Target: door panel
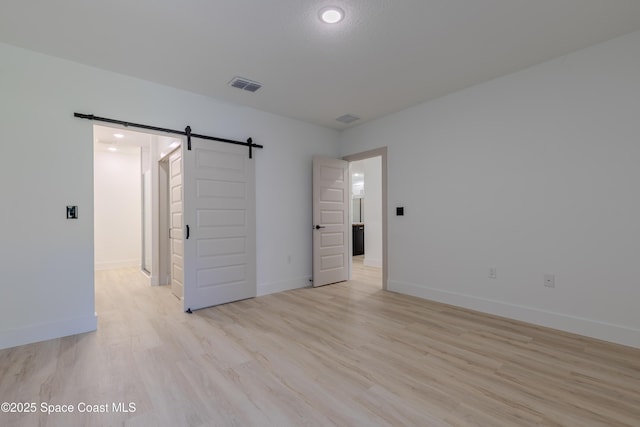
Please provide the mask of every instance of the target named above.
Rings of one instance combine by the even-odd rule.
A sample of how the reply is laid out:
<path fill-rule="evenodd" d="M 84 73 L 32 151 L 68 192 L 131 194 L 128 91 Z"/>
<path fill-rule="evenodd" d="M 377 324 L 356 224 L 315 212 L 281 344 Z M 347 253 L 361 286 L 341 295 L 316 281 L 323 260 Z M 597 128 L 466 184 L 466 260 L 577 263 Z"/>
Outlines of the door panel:
<path fill-rule="evenodd" d="M 179 149 L 169 156 L 169 195 L 170 225 L 170 261 L 171 289 L 173 294 L 179 298 L 183 298 L 184 290 L 184 255 L 183 232 L 183 202 L 182 157 L 181 150 Z"/>
<path fill-rule="evenodd" d="M 190 228 L 190 238 L 185 241 L 185 275 L 184 308 L 193 310 L 248 298 L 256 297 L 255 212 L 255 183 L 254 160 L 249 159 L 247 147 L 215 142 L 193 139 L 192 150 L 184 153 L 185 205 L 185 219 Z"/>
<path fill-rule="evenodd" d="M 349 253 L 348 248 L 349 244 L 348 235 L 350 225 L 349 218 L 349 195 L 348 162 L 342 160 L 322 157 L 313 157 L 313 218 L 314 222 L 313 239 L 313 287 L 348 280 L 348 261 Z"/>

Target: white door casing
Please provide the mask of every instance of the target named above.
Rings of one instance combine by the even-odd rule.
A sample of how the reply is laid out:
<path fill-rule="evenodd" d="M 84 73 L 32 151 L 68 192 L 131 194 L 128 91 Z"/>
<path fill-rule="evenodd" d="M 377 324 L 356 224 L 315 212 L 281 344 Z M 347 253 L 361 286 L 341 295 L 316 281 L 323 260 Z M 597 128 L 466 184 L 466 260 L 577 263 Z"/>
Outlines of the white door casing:
<path fill-rule="evenodd" d="M 181 148 L 172 153 L 169 157 L 169 221 L 170 229 L 169 233 L 170 243 L 170 263 L 171 289 L 174 295 L 179 298 L 183 298 L 184 292 L 184 258 L 183 225 L 183 188 L 182 157 Z"/>
<path fill-rule="evenodd" d="M 189 237 L 185 239 L 185 270 L 184 307 L 185 311 L 213 306 L 256 296 L 255 185 L 254 160 L 249 158 L 247 147 L 219 142 L 193 138 L 191 150 L 185 150 L 183 154 L 184 201 L 185 225 L 189 225 Z"/>
<path fill-rule="evenodd" d="M 347 161 L 325 157 L 315 156 L 313 160 L 313 286 L 316 287 L 347 280 L 349 272 L 349 232 L 350 228 L 349 213 L 349 201 L 350 197 L 348 165 Z"/>

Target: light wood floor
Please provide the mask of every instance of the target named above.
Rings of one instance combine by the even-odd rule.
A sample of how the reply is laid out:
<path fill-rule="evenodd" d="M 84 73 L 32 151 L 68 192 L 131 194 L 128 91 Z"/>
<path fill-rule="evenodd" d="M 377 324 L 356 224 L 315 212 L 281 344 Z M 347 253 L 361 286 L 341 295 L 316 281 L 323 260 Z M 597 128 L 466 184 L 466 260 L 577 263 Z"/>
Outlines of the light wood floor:
<path fill-rule="evenodd" d="M 640 426 L 640 351 L 383 291 L 371 281 L 358 280 L 319 288 L 294 290 L 185 314 L 167 287 L 151 288 L 135 269 L 96 273 L 96 300 L 99 317 L 99 331 L 0 351 L 0 401 L 103 404 L 135 402 L 136 413 L 46 415 L 39 413 L 18 416 L 0 413 L 0 426 L 333 426 Z"/>
<path fill-rule="evenodd" d="M 360 286 L 370 286 L 370 288 L 379 290 L 382 289 L 382 269 L 380 268 L 372 267 L 364 265 L 364 255 L 352 256 L 352 279 L 359 282 Z"/>

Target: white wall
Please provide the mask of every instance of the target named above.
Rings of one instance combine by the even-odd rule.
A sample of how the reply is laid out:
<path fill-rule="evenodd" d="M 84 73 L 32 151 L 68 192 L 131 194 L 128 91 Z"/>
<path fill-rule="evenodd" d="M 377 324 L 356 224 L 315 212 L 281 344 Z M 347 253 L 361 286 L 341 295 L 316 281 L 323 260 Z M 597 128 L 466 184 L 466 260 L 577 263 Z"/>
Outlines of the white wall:
<path fill-rule="evenodd" d="M 6 225 L 0 247 L 0 269 L 2 273 L 0 291 L 0 348 L 93 330 L 97 323 L 94 313 L 93 182 L 92 122 L 72 117 L 74 112 L 93 113 L 101 116 L 179 129 L 189 125 L 198 133 L 243 140 L 250 136 L 266 149 L 255 151 L 257 191 L 257 250 L 258 288 L 261 293 L 307 285 L 311 270 L 311 159 L 314 154 L 336 156 L 338 133 L 333 130 L 221 102 L 202 96 L 0 44 L 0 126 L 5 164 L 0 170 L 0 179 L 6 183 L 0 220 Z M 67 204 L 79 205 L 79 220 L 66 220 L 65 214 Z"/>
<path fill-rule="evenodd" d="M 638 347 L 640 342 L 640 131 L 640 32 L 632 34 L 344 131 L 342 138 L 342 155 L 388 146 L 389 224 L 389 289 Z M 543 287 L 543 274 L 556 274 L 556 289 Z M 395 206 L 405 206 L 405 217 L 395 217 Z M 489 267 L 497 268 L 497 279 L 488 279 Z"/>
<path fill-rule="evenodd" d="M 364 209 L 365 215 L 364 219 L 365 229 L 365 245 L 364 264 L 369 266 L 378 267 L 382 267 L 382 165 L 381 156 L 362 160 L 364 171 Z"/>
<path fill-rule="evenodd" d="M 95 269 L 105 269 L 129 267 L 139 267 L 141 263 L 141 241 L 142 237 L 141 222 L 141 160 L 140 152 L 131 150 L 114 152 L 96 150 L 94 156 L 94 254 Z"/>

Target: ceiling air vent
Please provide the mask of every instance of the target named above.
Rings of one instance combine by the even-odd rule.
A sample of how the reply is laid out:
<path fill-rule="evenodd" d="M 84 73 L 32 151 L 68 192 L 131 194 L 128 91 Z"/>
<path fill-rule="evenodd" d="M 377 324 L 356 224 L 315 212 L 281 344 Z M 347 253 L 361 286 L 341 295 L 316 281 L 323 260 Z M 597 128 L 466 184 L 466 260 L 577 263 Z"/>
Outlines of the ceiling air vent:
<path fill-rule="evenodd" d="M 261 88 L 262 84 L 245 78 L 235 76 L 229 83 L 230 86 L 236 88 L 251 92 L 255 92 Z"/>
<path fill-rule="evenodd" d="M 350 114 L 346 114 L 337 118 L 336 120 L 343 123 L 348 124 L 356 121 L 361 119 L 358 117 Z"/>

